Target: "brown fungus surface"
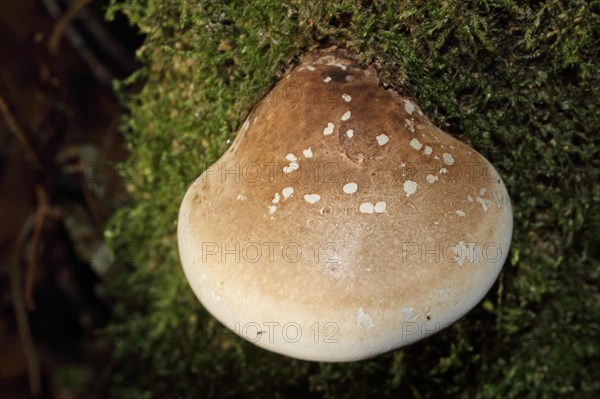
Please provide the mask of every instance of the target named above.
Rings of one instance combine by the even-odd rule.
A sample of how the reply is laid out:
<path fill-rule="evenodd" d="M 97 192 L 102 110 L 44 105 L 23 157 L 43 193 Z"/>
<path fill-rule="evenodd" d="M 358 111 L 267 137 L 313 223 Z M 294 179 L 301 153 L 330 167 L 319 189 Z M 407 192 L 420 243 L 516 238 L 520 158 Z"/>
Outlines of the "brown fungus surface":
<path fill-rule="evenodd" d="M 243 337 L 268 350 L 303 359 L 326 361 L 347 361 L 367 358 L 417 341 L 451 324 L 475 306 L 494 283 L 507 256 L 512 232 L 512 209 L 506 188 L 492 165 L 481 154 L 432 125 L 412 100 L 380 87 L 375 71 L 361 67 L 335 49 L 312 53 L 286 75 L 247 117 L 230 149 L 189 187 L 181 206 L 178 230 L 179 249 L 186 277 L 198 298 L 211 314 Z"/>

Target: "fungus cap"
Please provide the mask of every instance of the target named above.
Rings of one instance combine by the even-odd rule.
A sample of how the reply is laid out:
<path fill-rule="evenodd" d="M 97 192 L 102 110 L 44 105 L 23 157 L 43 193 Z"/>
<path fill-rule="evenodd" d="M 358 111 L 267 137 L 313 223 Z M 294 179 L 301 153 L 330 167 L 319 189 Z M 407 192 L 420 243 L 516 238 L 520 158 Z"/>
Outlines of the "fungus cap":
<path fill-rule="evenodd" d="M 293 68 L 251 112 L 228 151 L 190 186 L 181 205 L 178 226 L 178 245 L 184 272 L 194 292 L 206 309 L 226 326 L 260 347 L 296 358 L 320 361 L 350 361 L 368 358 L 417 341 L 450 325 L 476 305 L 494 283 L 506 258 L 512 234 L 512 210 L 507 190 L 493 166 L 481 154 L 434 126 L 411 99 L 382 88 L 374 70 L 363 68 L 335 48 L 314 52 Z"/>

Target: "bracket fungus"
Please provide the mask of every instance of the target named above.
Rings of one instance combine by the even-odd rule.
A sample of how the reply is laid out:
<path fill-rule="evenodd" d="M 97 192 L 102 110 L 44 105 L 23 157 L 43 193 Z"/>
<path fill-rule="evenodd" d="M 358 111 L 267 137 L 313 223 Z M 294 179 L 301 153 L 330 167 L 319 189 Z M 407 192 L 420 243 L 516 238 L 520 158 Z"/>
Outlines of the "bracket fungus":
<path fill-rule="evenodd" d="M 497 278 L 509 250 L 513 224 L 511 203 L 505 186 L 493 166 L 478 152 L 434 126 L 412 100 L 382 86 L 373 68 L 363 68 L 340 50 L 333 48 L 309 53 L 300 64 L 290 70 L 251 112 L 228 151 L 190 186 L 179 209 L 178 244 L 184 272 L 194 292 L 206 309 L 224 325 L 260 347 L 296 358 L 319 361 L 350 361 L 368 358 L 412 343 L 439 331 L 459 319 L 481 300 Z"/>

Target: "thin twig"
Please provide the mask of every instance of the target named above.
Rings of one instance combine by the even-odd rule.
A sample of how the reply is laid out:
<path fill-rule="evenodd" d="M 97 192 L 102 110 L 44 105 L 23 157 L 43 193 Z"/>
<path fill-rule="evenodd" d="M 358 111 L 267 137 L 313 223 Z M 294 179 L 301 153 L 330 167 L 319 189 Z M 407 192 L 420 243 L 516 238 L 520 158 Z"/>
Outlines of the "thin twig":
<path fill-rule="evenodd" d="M 39 257 L 41 234 L 46 215 L 50 213 L 50 208 L 48 204 L 47 195 L 42 186 L 37 185 L 36 188 L 37 206 L 32 238 L 32 251 L 28 260 L 28 264 L 25 276 L 25 284 L 24 289 L 26 306 L 28 311 L 33 311 L 35 308 L 35 304 L 33 298 L 33 289 L 35 278 L 35 274 Z"/>
<path fill-rule="evenodd" d="M 95 78 L 101 83 L 107 87 L 112 87 L 113 76 L 106 66 L 101 63 L 91 49 L 87 46 L 83 37 L 72 25 L 68 24 L 64 28 L 64 32 L 62 33 L 69 41 L 74 48 L 88 65 Z M 48 12 L 53 18 L 58 19 L 61 17 L 61 11 L 55 0 L 40 0 Z"/>
<path fill-rule="evenodd" d="M 21 252 L 25 239 L 28 235 L 34 222 L 34 216 L 32 213 L 26 220 L 21 229 L 15 245 L 12 252 L 9 256 L 9 265 L 8 263 L 12 303 L 14 307 L 18 330 L 20 339 L 26 359 L 31 393 L 32 397 L 38 397 L 41 393 L 41 383 L 39 359 L 31 335 L 26 309 L 21 277 L 20 263 L 21 257 Z"/>
<path fill-rule="evenodd" d="M 91 12 L 81 12 L 78 17 L 78 21 L 84 26 L 86 30 L 97 44 L 109 57 L 113 59 L 115 63 L 129 75 L 138 68 L 135 59 L 116 37 L 112 35 L 104 20 Z"/>
<path fill-rule="evenodd" d="M 41 169 L 41 163 L 38 157 L 34 151 L 22 128 L 20 126 L 10 110 L 7 103 L 4 99 L 0 93 L 0 110 L 6 122 L 10 132 L 14 134 L 18 141 L 22 146 L 30 161 L 36 169 Z"/>
<path fill-rule="evenodd" d="M 94 197 L 89 186 L 87 179 L 82 175 L 80 178 L 80 184 L 84 197 L 86 203 L 88 207 L 89 214 L 91 214 L 93 220 L 97 226 L 102 226 L 104 222 L 103 212 L 99 208 L 98 203 Z"/>
<path fill-rule="evenodd" d="M 60 17 L 56 23 L 52 31 L 48 41 L 48 49 L 51 54 L 56 54 L 59 42 L 64 33 L 66 29 L 70 24 L 72 20 L 76 18 L 85 5 L 90 3 L 93 0 L 76 0 L 71 3 L 66 11 Z"/>

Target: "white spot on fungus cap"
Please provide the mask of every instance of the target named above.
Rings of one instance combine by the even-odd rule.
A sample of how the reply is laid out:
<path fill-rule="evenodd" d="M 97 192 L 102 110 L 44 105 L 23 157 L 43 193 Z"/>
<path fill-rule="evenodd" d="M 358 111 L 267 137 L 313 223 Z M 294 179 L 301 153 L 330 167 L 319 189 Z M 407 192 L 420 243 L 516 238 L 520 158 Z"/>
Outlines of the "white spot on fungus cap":
<path fill-rule="evenodd" d="M 343 192 L 347 194 L 351 194 L 355 193 L 358 189 L 358 187 L 357 183 L 351 182 L 346 184 L 343 187 Z"/>
<path fill-rule="evenodd" d="M 282 194 L 284 198 L 284 200 L 286 200 L 290 197 L 291 197 L 294 192 L 294 191 L 293 187 L 286 187 L 282 190 Z"/>
<path fill-rule="evenodd" d="M 420 150 L 422 148 L 422 144 L 420 143 L 418 139 L 414 138 L 409 143 L 412 148 L 416 150 Z"/>
<path fill-rule="evenodd" d="M 357 312 L 356 313 L 356 319 L 357 323 L 366 328 L 371 328 L 373 327 L 373 323 L 372 319 L 368 314 L 364 312 L 363 308 L 358 308 Z"/>
<path fill-rule="evenodd" d="M 404 192 L 405 192 L 407 197 L 414 194 L 417 190 L 417 183 L 411 180 L 408 180 L 404 182 L 403 186 Z"/>
<path fill-rule="evenodd" d="M 374 206 L 374 211 L 377 213 L 381 213 L 385 212 L 387 206 L 386 202 L 382 201 L 378 201 Z"/>
<path fill-rule="evenodd" d="M 406 99 L 404 100 L 405 106 L 405 110 L 408 114 L 412 114 L 413 113 L 415 109 L 414 105 L 410 100 Z"/>
<path fill-rule="evenodd" d="M 389 139 L 387 135 L 383 134 L 376 136 L 377 143 L 381 146 L 382 146 L 388 143 L 389 141 Z"/>
<path fill-rule="evenodd" d="M 450 166 L 454 164 L 454 159 L 452 155 L 448 153 L 443 153 L 443 159 L 446 164 Z"/>
<path fill-rule="evenodd" d="M 286 159 L 291 162 L 293 162 L 297 161 L 297 157 L 292 153 L 290 153 L 286 155 Z"/>
<path fill-rule="evenodd" d="M 310 204 L 313 204 L 317 202 L 321 199 L 320 195 L 316 194 L 306 194 L 308 195 L 304 195 L 304 200 Z"/>
<path fill-rule="evenodd" d="M 370 214 L 374 212 L 374 205 L 370 202 L 366 202 L 361 204 L 360 203 L 359 210 L 362 213 Z"/>
<path fill-rule="evenodd" d="M 318 102 L 306 95 L 295 102 L 267 100 L 285 97 L 285 82 L 280 82 L 250 113 L 251 124 L 242 126 L 229 150 L 189 187 L 181 205 L 178 224 L 178 246 L 183 269 L 193 291 L 207 311 L 232 330 L 260 347 L 291 357 L 319 361 L 347 361 L 363 359 L 415 342 L 448 326 L 477 305 L 495 281 L 506 258 L 512 234 L 512 208 L 506 188 L 491 164 L 473 149 L 435 127 L 411 100 L 381 87 L 374 71 L 365 71 L 338 50 L 328 48 L 306 56 L 302 64 L 289 72 L 299 91 L 307 93 L 322 82 L 334 82 L 352 101 Z M 385 128 L 391 139 L 382 145 L 377 137 Z M 417 165 L 422 173 L 412 174 L 404 165 Z M 342 118 L 343 130 L 336 131 L 334 123 Z M 418 129 L 418 141 L 412 130 Z M 412 122 L 405 123 L 408 113 Z"/>
<path fill-rule="evenodd" d="M 328 122 L 326 126 L 323 131 L 323 135 L 325 135 L 327 136 L 332 134 L 334 130 L 335 125 L 332 122 Z"/>

